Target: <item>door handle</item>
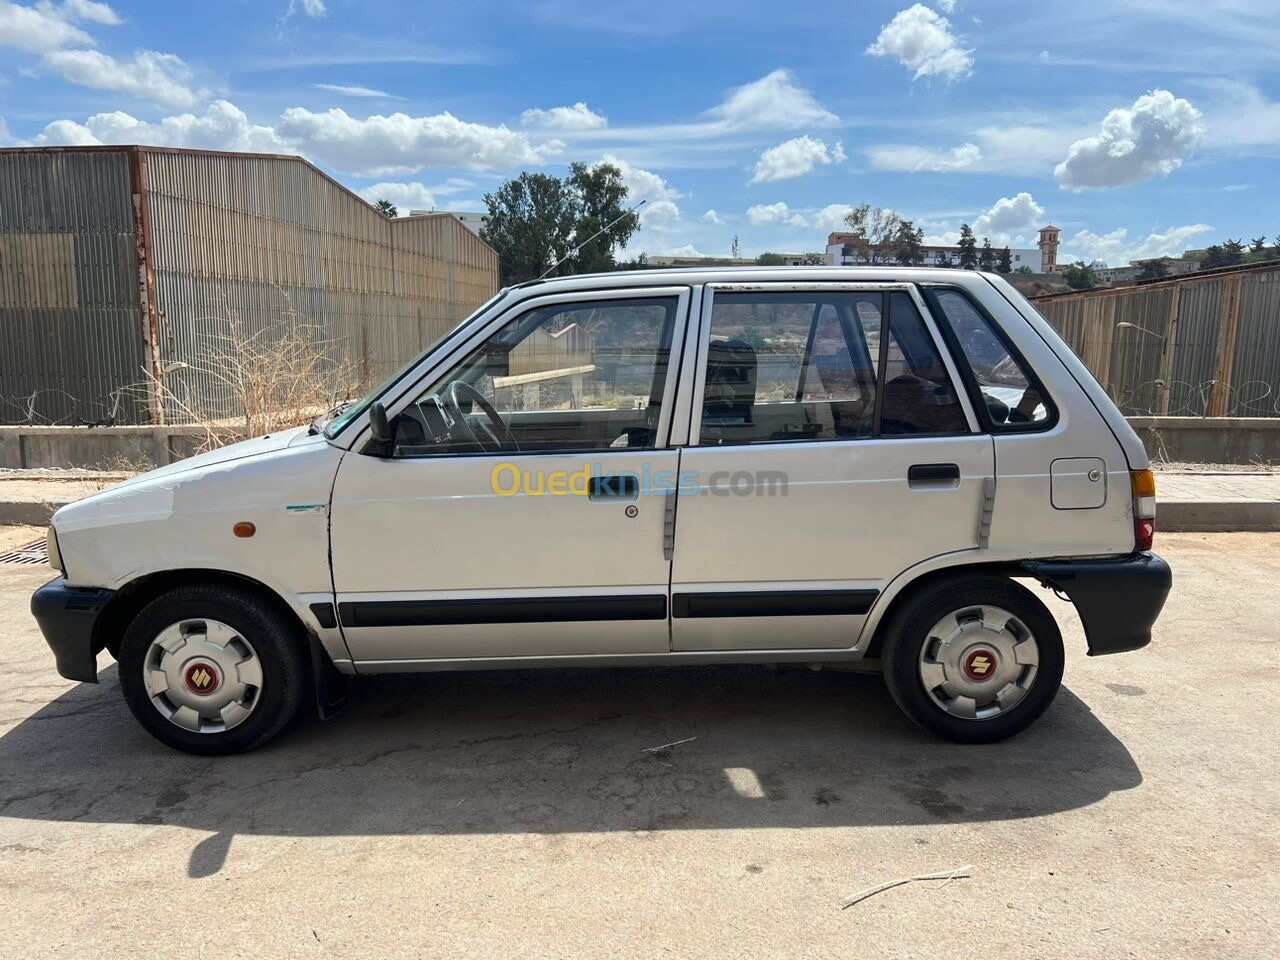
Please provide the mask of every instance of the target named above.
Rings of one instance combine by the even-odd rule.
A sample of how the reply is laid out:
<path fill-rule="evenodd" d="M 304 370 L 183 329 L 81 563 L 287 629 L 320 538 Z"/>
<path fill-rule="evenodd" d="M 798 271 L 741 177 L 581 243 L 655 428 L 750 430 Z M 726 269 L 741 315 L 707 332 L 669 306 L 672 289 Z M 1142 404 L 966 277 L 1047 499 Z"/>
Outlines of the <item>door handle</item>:
<path fill-rule="evenodd" d="M 640 484 L 638 476 L 629 474 L 593 475 L 589 482 L 589 500 L 633 500 L 638 497 Z"/>
<path fill-rule="evenodd" d="M 913 487 L 944 485 L 955 485 L 960 479 L 960 471 L 958 465 L 953 463 L 936 463 L 932 464 L 918 464 L 910 466 L 908 472 L 909 485 Z"/>

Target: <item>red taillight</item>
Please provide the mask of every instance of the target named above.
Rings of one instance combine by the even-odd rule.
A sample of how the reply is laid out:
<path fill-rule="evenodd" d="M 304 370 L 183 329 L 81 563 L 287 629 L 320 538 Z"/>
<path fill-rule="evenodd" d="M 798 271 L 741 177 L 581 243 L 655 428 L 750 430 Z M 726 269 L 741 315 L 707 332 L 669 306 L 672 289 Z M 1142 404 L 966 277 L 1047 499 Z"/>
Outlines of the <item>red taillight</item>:
<path fill-rule="evenodd" d="M 1150 470 L 1131 471 L 1131 482 L 1133 498 L 1135 543 L 1135 550 L 1146 551 L 1152 548 L 1155 527 L 1156 505 L 1156 483 L 1154 473 Z"/>

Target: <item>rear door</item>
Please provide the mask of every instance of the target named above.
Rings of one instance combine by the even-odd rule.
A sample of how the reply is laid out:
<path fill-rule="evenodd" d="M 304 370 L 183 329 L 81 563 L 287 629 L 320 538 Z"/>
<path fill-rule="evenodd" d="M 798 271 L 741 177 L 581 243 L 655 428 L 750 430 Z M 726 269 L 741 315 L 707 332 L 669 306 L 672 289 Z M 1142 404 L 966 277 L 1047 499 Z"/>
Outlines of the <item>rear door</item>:
<path fill-rule="evenodd" d="M 688 445 L 680 460 L 682 492 L 696 485 L 696 494 L 678 497 L 672 580 L 672 648 L 678 650 L 847 648 L 855 643 L 868 609 L 891 578 L 925 558 L 978 546 L 984 501 L 994 487 L 993 443 L 979 426 L 937 329 L 911 284 L 715 285 L 704 291 Z"/>

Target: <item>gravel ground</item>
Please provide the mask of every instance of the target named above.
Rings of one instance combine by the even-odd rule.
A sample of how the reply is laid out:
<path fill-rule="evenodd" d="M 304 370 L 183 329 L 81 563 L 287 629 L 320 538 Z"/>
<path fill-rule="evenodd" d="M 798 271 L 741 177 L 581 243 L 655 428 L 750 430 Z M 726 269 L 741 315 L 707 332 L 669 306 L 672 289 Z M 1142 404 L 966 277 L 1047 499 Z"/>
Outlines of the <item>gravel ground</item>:
<path fill-rule="evenodd" d="M 1045 595 L 1064 628 L 1068 649 L 1065 687 L 1050 712 L 1030 731 L 1002 745 L 965 748 L 931 739 L 899 716 L 878 677 L 786 668 L 513 672 L 381 678 L 360 683 L 344 716 L 326 723 L 305 718 L 262 751 L 213 761 L 170 752 L 149 739 L 127 715 L 106 658 L 100 686 L 60 681 L 27 610 L 27 597 L 48 571 L 0 567 L 0 958 L 169 956 L 216 957 L 780 957 L 1025 958 L 1029 957 L 1256 958 L 1280 955 L 1280 773 L 1276 768 L 1280 534 L 1158 535 L 1175 572 L 1175 589 L 1151 648 L 1090 660 L 1071 607 Z M 841 898 L 886 880 L 968 865 L 972 878 L 902 885 L 842 911 Z"/>

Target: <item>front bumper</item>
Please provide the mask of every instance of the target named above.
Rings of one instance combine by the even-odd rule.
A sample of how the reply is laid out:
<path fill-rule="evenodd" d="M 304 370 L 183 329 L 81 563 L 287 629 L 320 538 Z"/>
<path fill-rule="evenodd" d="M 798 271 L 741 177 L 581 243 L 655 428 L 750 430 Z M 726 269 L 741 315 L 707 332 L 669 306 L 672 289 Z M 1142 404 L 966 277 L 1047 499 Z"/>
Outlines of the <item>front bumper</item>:
<path fill-rule="evenodd" d="M 66 679 L 97 683 L 96 655 L 102 647 L 95 642 L 95 628 L 100 615 L 114 595 L 114 591 L 96 588 L 79 588 L 67 586 L 63 577 L 58 576 L 34 592 L 31 601 L 31 609 L 49 646 L 54 654 L 58 673 Z"/>
<path fill-rule="evenodd" d="M 1123 652 L 1138 649 L 1151 643 L 1151 629 L 1162 609 L 1172 584 L 1171 570 L 1166 562 L 1155 553 L 1143 552 L 1120 558 L 1089 560 L 1024 561 L 1021 566 L 1043 583 L 1065 592 L 1079 612 L 1091 656 Z"/>

